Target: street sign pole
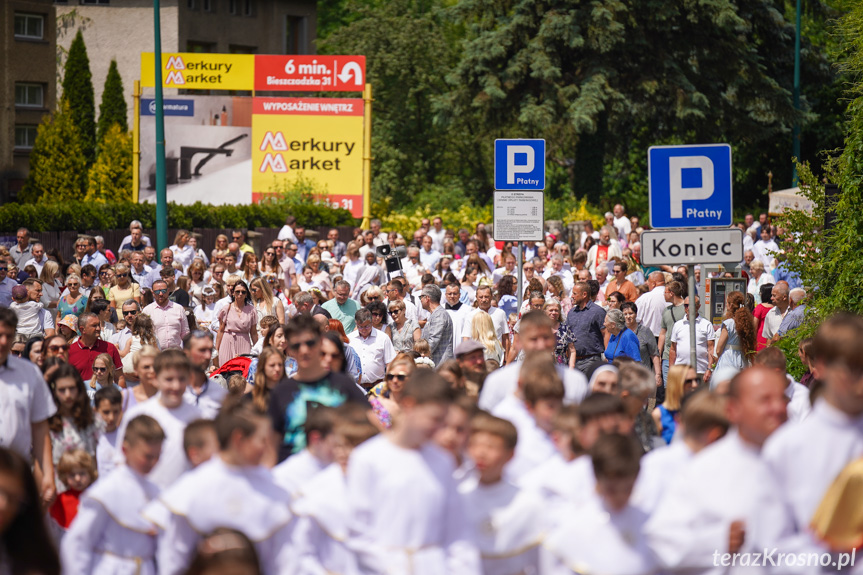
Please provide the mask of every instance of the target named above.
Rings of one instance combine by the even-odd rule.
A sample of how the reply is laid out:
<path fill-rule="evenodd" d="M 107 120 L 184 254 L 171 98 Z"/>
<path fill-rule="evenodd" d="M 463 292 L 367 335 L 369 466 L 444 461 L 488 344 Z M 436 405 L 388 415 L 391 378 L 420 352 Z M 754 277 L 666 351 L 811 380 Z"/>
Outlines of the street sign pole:
<path fill-rule="evenodd" d="M 156 217 L 157 239 L 157 256 L 161 263 L 160 254 L 162 249 L 168 247 L 167 212 L 166 182 L 165 137 L 163 99 L 162 63 L 161 53 L 160 14 L 160 0 L 154 0 L 154 49 L 155 95 L 156 153 Z"/>
<path fill-rule="evenodd" d="M 695 304 L 696 299 L 695 280 L 695 266 L 691 264 L 687 266 L 688 286 L 688 298 L 690 302 L 688 312 L 689 316 L 690 330 L 690 366 L 697 371 L 696 328 L 696 318 L 697 308 Z"/>
<path fill-rule="evenodd" d="M 520 314 L 523 302 L 523 289 L 522 285 L 523 277 L 523 272 L 522 268 L 523 262 L 523 251 L 521 242 L 516 242 L 514 245 L 517 251 L 516 257 L 517 259 L 517 305 L 517 315 Z"/>

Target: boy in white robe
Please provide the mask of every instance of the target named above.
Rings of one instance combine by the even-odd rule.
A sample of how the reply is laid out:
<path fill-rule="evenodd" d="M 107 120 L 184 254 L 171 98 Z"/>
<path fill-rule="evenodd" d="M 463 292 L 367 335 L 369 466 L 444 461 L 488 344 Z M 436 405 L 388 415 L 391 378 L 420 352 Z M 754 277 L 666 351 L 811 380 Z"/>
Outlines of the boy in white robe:
<path fill-rule="evenodd" d="M 579 422 L 574 438 L 580 448 L 579 453 L 559 470 L 524 482 L 522 486 L 527 489 L 536 490 L 544 499 L 549 510 L 549 521 L 555 525 L 559 520 L 558 515 L 565 516 L 573 510 L 569 506 L 580 507 L 595 488 L 595 478 L 590 457 L 583 455 L 584 451 L 589 450 L 601 435 L 607 433 L 629 433 L 632 428 L 632 421 L 627 415 L 625 407 L 619 397 L 602 393 L 594 393 L 586 398 L 577 408 Z"/>
<path fill-rule="evenodd" d="M 274 467 L 272 471 L 274 481 L 292 496 L 296 496 L 304 484 L 334 462 L 333 444 L 334 440 L 332 433 L 335 420 L 335 412 L 333 408 L 320 406 L 309 411 L 304 426 L 304 430 L 307 441 L 307 447 L 295 455 L 290 456 L 286 460 Z"/>
<path fill-rule="evenodd" d="M 201 417 L 199 410 L 183 401 L 183 395 L 192 375 L 192 365 L 181 350 L 170 349 L 159 353 L 154 362 L 155 384 L 159 392 L 147 401 L 134 405 L 127 413 L 118 433 L 120 443 L 125 434 L 125 422 L 141 415 L 148 415 L 157 420 L 165 433 L 166 438 L 162 448 L 162 454 L 159 462 L 147 477 L 162 489 L 167 488 L 190 467 L 183 448 L 183 437 L 185 428 L 188 423 Z"/>
<path fill-rule="evenodd" d="M 118 430 L 122 417 L 122 395 L 119 389 L 113 386 L 98 389 L 94 396 L 94 409 L 105 425 L 105 432 L 100 437 L 96 450 L 97 468 L 99 476 L 104 477 L 115 468 L 117 455 L 116 450 Z"/>
<path fill-rule="evenodd" d="M 798 423 L 785 425 L 765 443 L 764 457 L 777 479 L 792 508 L 797 529 L 805 531 L 820 502 L 833 481 L 847 464 L 863 456 L 863 380 L 860 369 L 863 358 L 863 317 L 842 314 L 829 319 L 820 325 L 813 343 L 815 361 L 813 372 L 824 384 L 823 393 L 807 418 Z"/>
<path fill-rule="evenodd" d="M 438 446 L 450 453 L 453 457 L 457 466 L 454 476 L 458 483 L 472 473 L 474 468 L 473 463 L 466 453 L 471 418 L 476 411 L 476 403 L 474 399 L 467 396 L 457 396 L 450 405 L 444 424 L 440 430 L 434 435 L 433 440 Z"/>
<path fill-rule="evenodd" d="M 506 471 L 507 478 L 516 483 L 523 476 L 556 455 L 556 449 L 551 436 L 553 418 L 562 406 L 565 392 L 562 381 L 556 370 L 553 357 L 548 354 L 540 352 L 531 352 L 525 359 L 519 372 L 518 389 L 494 407 L 491 414 L 509 421 L 518 429 L 519 442 L 512 460 L 507 466 Z"/>
<path fill-rule="evenodd" d="M 642 530 L 648 515 L 628 503 L 638 474 L 641 447 L 631 435 L 605 434 L 597 440 L 590 455 L 597 488 L 577 514 L 570 515 L 543 542 L 542 575 L 571 575 L 575 573 L 601 573 L 605 575 L 645 575 L 655 573 L 656 565 Z"/>
<path fill-rule="evenodd" d="M 356 553 L 360 571 L 376 575 L 390 573 L 421 575 L 478 575 L 480 571 L 479 554 L 465 526 L 463 504 L 453 477 L 454 465 L 451 457 L 429 440 L 443 424 L 453 393 L 448 383 L 431 370 L 417 370 L 405 382 L 400 405 L 401 416 L 396 418 L 390 431 L 364 443 L 351 454 L 347 475 L 349 499 L 353 505 L 348 545 Z"/>
<path fill-rule="evenodd" d="M 293 516 L 289 509 L 289 495 L 273 482 L 270 472 L 260 464 L 267 448 L 271 424 L 268 417 L 251 404 L 237 403 L 224 406 L 215 420 L 221 450 L 217 456 L 186 474 L 144 509 L 143 515 L 159 527 L 157 558 L 160 575 L 178 575 L 185 572 L 203 535 L 221 527 L 240 530 L 254 542 L 264 575 L 286 575 L 295 573 L 293 547 L 290 542 Z"/>
<path fill-rule="evenodd" d="M 142 509 L 158 495 L 159 488 L 145 477 L 158 462 L 165 433 L 153 418 L 143 415 L 129 421 L 122 449 L 127 462 L 98 481 L 83 494 L 77 514 L 62 541 L 60 549 L 64 573 L 99 575 L 155 575 L 156 528 L 141 516 Z"/>
<path fill-rule="evenodd" d="M 543 500 L 537 493 L 522 490 L 503 478 L 504 467 L 514 454 L 518 438 L 516 428 L 508 421 L 481 412 L 472 418 L 468 452 L 476 467 L 476 473 L 460 483 L 459 490 L 465 500 L 467 522 L 478 545 L 482 560 L 482 574 L 487 575 L 514 575 L 526 573 L 536 573 L 539 568 L 539 546 L 544 530 L 544 513 Z"/>
<path fill-rule="evenodd" d="M 183 448 L 192 470 L 208 461 L 219 452 L 219 442 L 214 421 L 211 419 L 198 419 L 188 424 L 185 429 L 183 435 Z"/>
<path fill-rule="evenodd" d="M 344 575 L 358 573 L 354 553 L 346 546 L 350 517 L 351 502 L 348 497 L 346 474 L 349 456 L 353 449 L 378 433 L 378 429 L 368 420 L 367 410 L 356 404 L 347 403 L 337 408 L 332 434 L 334 463 L 316 475 L 307 483 L 300 496 L 292 505 L 292 510 L 298 518 L 293 534 L 293 543 L 297 559 L 297 575 L 317 575 L 333 573 Z"/>
<path fill-rule="evenodd" d="M 579 419 L 577 406 L 563 406 L 553 419 L 551 437 L 557 451 L 555 455 L 521 477 L 518 483 L 519 488 L 536 489 L 542 485 L 548 477 L 557 475 L 565 470 L 567 464 L 571 462 L 577 457 L 584 454 L 584 450 L 578 441 Z"/>
<path fill-rule="evenodd" d="M 643 457 L 640 464 L 640 469 L 632 497 L 631 503 L 649 515 L 655 511 L 671 481 L 681 472 L 696 454 L 725 435 L 729 426 L 725 410 L 725 399 L 712 392 L 707 390 L 692 394 L 684 399 L 680 412 L 680 418 L 674 438 L 669 446 L 652 450 Z"/>
<path fill-rule="evenodd" d="M 730 381 L 726 412 L 733 427 L 725 437 L 698 453 L 672 482 L 645 528 L 649 543 L 664 570 L 670 573 L 698 573 L 709 575 L 763 572 L 763 567 L 723 564 L 722 556 L 727 553 L 761 553 L 776 546 L 781 551 L 797 551 L 782 543 L 793 533 L 793 523 L 782 493 L 767 465 L 760 457 L 761 448 L 766 438 L 787 420 L 784 392 L 785 380 L 774 371 L 759 366 L 742 371 Z"/>

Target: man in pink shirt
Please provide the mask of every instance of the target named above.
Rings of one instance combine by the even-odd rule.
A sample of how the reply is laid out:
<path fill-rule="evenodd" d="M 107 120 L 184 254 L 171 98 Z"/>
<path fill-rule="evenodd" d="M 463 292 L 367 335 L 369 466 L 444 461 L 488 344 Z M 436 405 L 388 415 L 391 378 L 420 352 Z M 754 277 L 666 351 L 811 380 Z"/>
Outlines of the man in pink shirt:
<path fill-rule="evenodd" d="M 145 307 L 142 312 L 152 319 L 155 329 L 155 334 L 162 350 L 170 348 L 182 348 L 182 339 L 189 331 L 188 323 L 183 306 L 169 300 L 168 286 L 164 280 L 158 280 L 153 283 L 154 302 Z"/>

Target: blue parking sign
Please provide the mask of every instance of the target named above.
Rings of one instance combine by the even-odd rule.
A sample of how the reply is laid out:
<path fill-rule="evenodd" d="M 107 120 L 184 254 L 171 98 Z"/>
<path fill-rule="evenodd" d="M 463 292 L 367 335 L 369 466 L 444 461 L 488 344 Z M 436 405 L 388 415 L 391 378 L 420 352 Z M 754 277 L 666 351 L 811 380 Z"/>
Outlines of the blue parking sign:
<path fill-rule="evenodd" d="M 725 227 L 732 225 L 732 174 L 731 149 L 728 144 L 712 144 L 685 146 L 655 146 L 648 149 L 650 224 L 653 228 Z"/>
<path fill-rule="evenodd" d="M 494 148 L 495 174 L 495 190 L 545 190 L 545 139 L 496 139 Z"/>

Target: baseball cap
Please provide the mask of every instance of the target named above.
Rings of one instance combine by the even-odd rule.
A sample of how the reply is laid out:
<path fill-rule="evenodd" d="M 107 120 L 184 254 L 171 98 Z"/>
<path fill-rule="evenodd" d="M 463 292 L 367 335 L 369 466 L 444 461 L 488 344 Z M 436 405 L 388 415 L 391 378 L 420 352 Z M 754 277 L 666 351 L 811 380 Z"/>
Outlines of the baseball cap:
<path fill-rule="evenodd" d="M 469 340 L 461 342 L 455 349 L 455 356 L 458 357 L 471 353 L 478 350 L 484 350 L 484 346 L 477 341 L 469 339 Z"/>

